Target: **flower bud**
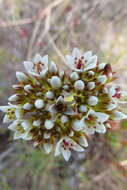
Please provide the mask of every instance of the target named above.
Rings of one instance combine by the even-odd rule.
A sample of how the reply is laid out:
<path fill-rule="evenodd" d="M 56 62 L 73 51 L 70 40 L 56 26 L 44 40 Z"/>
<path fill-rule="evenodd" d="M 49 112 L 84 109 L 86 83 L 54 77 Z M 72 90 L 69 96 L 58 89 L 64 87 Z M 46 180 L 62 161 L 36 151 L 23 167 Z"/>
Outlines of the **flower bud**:
<path fill-rule="evenodd" d="M 107 63 L 102 63 L 98 65 L 98 70 L 103 70 L 105 67 Z"/>
<path fill-rule="evenodd" d="M 45 132 L 44 134 L 44 138 L 47 139 L 49 139 L 51 135 L 50 133 Z"/>
<path fill-rule="evenodd" d="M 61 117 L 61 122 L 63 123 L 67 123 L 68 121 L 68 117 L 64 115 L 62 116 Z"/>
<path fill-rule="evenodd" d="M 38 119 L 38 120 L 33 121 L 33 126 L 39 127 L 41 123 L 41 120 Z"/>
<path fill-rule="evenodd" d="M 23 121 L 21 124 L 25 131 L 29 130 L 31 127 L 31 126 L 30 122 L 26 120 L 27 121 Z"/>
<path fill-rule="evenodd" d="M 51 120 L 46 120 L 44 124 L 44 125 L 46 129 L 50 129 L 53 128 L 54 124 L 55 123 Z"/>
<path fill-rule="evenodd" d="M 62 85 L 61 79 L 57 76 L 53 76 L 50 81 L 51 86 L 56 89 L 61 87 Z"/>
<path fill-rule="evenodd" d="M 29 84 L 24 86 L 24 90 L 28 92 L 34 88 Z"/>
<path fill-rule="evenodd" d="M 84 85 L 85 86 L 83 81 L 81 80 L 79 80 L 74 83 L 74 88 L 77 90 L 82 91 L 84 89 Z"/>
<path fill-rule="evenodd" d="M 20 82 L 28 80 L 28 77 L 22 72 L 16 72 L 16 76 L 17 78 Z"/>
<path fill-rule="evenodd" d="M 91 90 L 95 88 L 95 82 L 88 82 L 88 85 L 87 86 L 89 90 Z"/>
<path fill-rule="evenodd" d="M 101 75 L 97 77 L 97 81 L 102 84 L 105 84 L 107 80 L 107 79 L 106 75 Z"/>
<path fill-rule="evenodd" d="M 73 81 L 75 81 L 79 79 L 79 75 L 75 72 L 72 72 L 70 76 L 70 79 Z"/>
<path fill-rule="evenodd" d="M 49 72 L 54 73 L 58 72 L 57 71 L 57 67 L 56 64 L 52 61 L 49 66 Z"/>
<path fill-rule="evenodd" d="M 36 108 L 40 109 L 44 107 L 44 101 L 41 99 L 37 99 L 34 104 Z"/>
<path fill-rule="evenodd" d="M 10 101 L 17 101 L 18 99 L 18 98 L 17 94 L 14 94 L 7 99 Z"/>
<path fill-rule="evenodd" d="M 27 110 L 31 110 L 32 106 L 32 105 L 33 104 L 27 103 L 23 105 L 23 109 Z"/>
<path fill-rule="evenodd" d="M 82 105 L 79 107 L 79 111 L 82 112 L 87 112 L 87 107 L 84 105 Z"/>
<path fill-rule="evenodd" d="M 82 120 L 75 120 L 72 127 L 75 131 L 81 131 L 84 127 L 84 121 Z"/>
<path fill-rule="evenodd" d="M 98 102 L 98 98 L 95 96 L 90 96 L 88 100 L 88 104 L 91 106 L 95 106 Z"/>
<path fill-rule="evenodd" d="M 46 92 L 45 96 L 49 99 L 53 99 L 54 97 L 54 93 L 51 91 L 47 91 L 49 92 Z"/>

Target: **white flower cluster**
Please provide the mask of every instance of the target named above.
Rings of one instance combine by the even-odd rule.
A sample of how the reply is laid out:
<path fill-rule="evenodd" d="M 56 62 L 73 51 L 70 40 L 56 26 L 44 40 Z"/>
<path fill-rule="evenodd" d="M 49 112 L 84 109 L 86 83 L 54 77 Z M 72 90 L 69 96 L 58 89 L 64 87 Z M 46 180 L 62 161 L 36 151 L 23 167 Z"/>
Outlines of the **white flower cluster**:
<path fill-rule="evenodd" d="M 42 57 L 37 54 L 32 61 L 25 61 L 24 66 L 27 72 L 16 72 L 16 76 L 19 82 L 17 84 L 13 85 L 14 93 L 8 100 L 9 101 L 7 106 L 0 106 L 0 108 L 5 114 L 3 121 L 6 122 L 12 122 L 8 128 L 14 132 L 14 139 L 32 140 L 34 145 L 38 147 L 43 147 L 47 154 L 54 150 L 56 156 L 57 155 L 62 154 L 66 161 L 68 161 L 73 150 L 83 152 L 88 145 L 87 138 L 95 133 L 100 133 L 104 134 L 108 128 L 111 128 L 110 123 L 111 120 L 118 120 L 127 118 L 125 114 L 120 111 L 118 104 L 125 103 L 124 98 L 127 94 L 126 92 L 122 92 L 119 87 L 118 87 L 112 83 L 115 78 L 109 63 L 99 63 L 97 56 L 93 55 L 91 51 L 82 54 L 76 47 L 71 54 L 66 56 L 66 64 L 68 68 L 68 72 L 61 71 L 53 61 L 49 62 L 47 55 Z"/>

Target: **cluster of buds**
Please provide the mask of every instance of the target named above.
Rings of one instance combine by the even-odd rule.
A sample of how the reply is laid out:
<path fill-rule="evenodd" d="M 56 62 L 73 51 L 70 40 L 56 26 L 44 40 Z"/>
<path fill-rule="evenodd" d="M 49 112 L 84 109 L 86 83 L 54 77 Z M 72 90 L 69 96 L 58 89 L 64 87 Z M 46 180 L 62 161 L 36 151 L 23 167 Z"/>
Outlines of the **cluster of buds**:
<path fill-rule="evenodd" d="M 13 85 L 14 93 L 8 100 L 9 101 L 7 106 L 0 106 L 0 108 L 5 114 L 3 121 L 6 122 L 13 122 L 7 127 L 14 132 L 14 139 L 32 140 L 34 147 L 39 147 L 44 149 L 47 154 L 54 150 L 56 156 L 62 154 L 66 161 L 68 161 L 73 150 L 81 152 L 85 150 L 88 146 L 87 138 L 95 133 L 100 133 L 104 134 L 108 128 L 111 128 L 110 123 L 111 120 L 118 120 L 127 118 L 125 114 L 121 112 L 119 104 L 125 103 L 124 98 L 127 94 L 119 89 L 120 88 L 112 84 L 115 78 L 111 68 L 111 65 L 107 63 L 99 63 L 97 56 L 93 55 L 91 51 L 82 54 L 76 47 L 70 55 L 66 55 L 66 66 L 68 67 L 68 71 L 62 71 L 53 61 L 49 61 L 47 55 L 42 57 L 38 54 L 34 57 L 33 61 L 25 61 L 24 66 L 27 72 L 16 72 L 16 76 L 19 82 L 17 84 Z"/>

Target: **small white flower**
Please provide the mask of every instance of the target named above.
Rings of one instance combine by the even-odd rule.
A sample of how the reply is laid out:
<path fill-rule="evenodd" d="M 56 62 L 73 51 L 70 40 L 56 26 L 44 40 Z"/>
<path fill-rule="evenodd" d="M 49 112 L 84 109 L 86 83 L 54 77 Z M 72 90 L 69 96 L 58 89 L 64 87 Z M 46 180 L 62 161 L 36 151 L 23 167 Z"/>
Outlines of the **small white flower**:
<path fill-rule="evenodd" d="M 13 101 L 17 101 L 18 99 L 18 95 L 17 94 L 13 94 L 13 95 L 8 98 L 8 99 L 10 102 Z"/>
<path fill-rule="evenodd" d="M 21 82 L 29 80 L 28 79 L 28 77 L 26 76 L 27 75 L 22 72 L 16 72 L 16 75 L 17 79 Z"/>
<path fill-rule="evenodd" d="M 20 107 L 12 105 L 7 105 L 9 106 L 0 106 L 0 110 L 6 113 L 3 119 L 3 123 L 5 123 L 13 121 L 16 119 L 18 119 L 22 118 L 22 112 Z"/>
<path fill-rule="evenodd" d="M 47 91 L 49 92 L 46 92 L 45 96 L 49 99 L 53 99 L 54 97 L 54 93 L 51 91 Z"/>
<path fill-rule="evenodd" d="M 73 81 L 75 81 L 79 79 L 79 76 L 77 72 L 72 72 L 70 76 L 70 79 Z"/>
<path fill-rule="evenodd" d="M 68 67 L 69 67 L 73 70 L 77 71 L 78 72 L 82 72 L 95 68 L 97 65 L 97 56 L 93 55 L 95 56 L 92 56 L 92 52 L 90 51 L 87 52 L 82 54 L 79 50 L 80 49 L 75 48 L 74 49 L 71 56 L 69 55 L 66 56 L 67 63 L 66 63 Z"/>
<path fill-rule="evenodd" d="M 67 123 L 69 119 L 68 118 L 66 115 L 62 115 L 61 118 L 61 122 L 63 123 Z"/>
<path fill-rule="evenodd" d="M 79 152 L 83 152 L 84 150 L 84 148 L 83 148 L 72 139 L 69 137 L 66 136 L 64 137 L 57 143 L 55 152 L 55 156 L 59 156 L 58 155 L 62 154 L 65 160 L 68 161 L 71 155 L 71 150 L 74 150 Z"/>
<path fill-rule="evenodd" d="M 74 115 L 75 114 L 70 104 L 66 101 L 64 99 L 62 96 L 59 96 L 56 102 L 56 103 L 51 105 L 48 110 L 52 113 L 54 114 L 59 113 L 67 115 Z"/>
<path fill-rule="evenodd" d="M 88 99 L 88 104 L 91 106 L 95 106 L 98 102 L 98 98 L 95 96 L 90 96 Z"/>
<path fill-rule="evenodd" d="M 57 66 L 56 65 L 52 60 L 49 66 L 49 72 L 54 73 L 58 72 L 57 71 Z"/>
<path fill-rule="evenodd" d="M 31 110 L 31 109 L 33 105 L 29 103 L 27 103 L 23 105 L 23 109 L 26 110 Z"/>
<path fill-rule="evenodd" d="M 53 76 L 50 81 L 51 86 L 56 89 L 61 87 L 62 85 L 61 79 L 57 76 Z"/>
<path fill-rule="evenodd" d="M 49 143 L 45 143 L 43 146 L 44 149 L 47 154 L 49 154 L 51 152 L 53 145 Z"/>
<path fill-rule="evenodd" d="M 48 130 L 53 128 L 54 126 L 54 122 L 51 120 L 46 120 L 44 124 L 45 128 L 48 129 Z"/>
<path fill-rule="evenodd" d="M 83 90 L 85 86 L 83 81 L 81 80 L 77 80 L 74 84 L 74 88 L 77 90 L 82 91 Z"/>
<path fill-rule="evenodd" d="M 84 105 L 82 105 L 79 107 L 79 111 L 82 112 L 87 112 L 87 107 Z"/>
<path fill-rule="evenodd" d="M 38 120 L 34 120 L 33 122 L 33 126 L 39 127 L 41 124 L 41 120 L 39 118 Z"/>
<path fill-rule="evenodd" d="M 104 113 L 98 112 L 96 112 L 92 110 L 90 110 L 87 115 L 87 116 L 84 117 L 84 122 L 85 126 L 84 128 L 84 132 L 89 135 L 94 134 L 95 131 L 99 133 L 105 133 L 106 131 L 106 129 L 104 123 L 105 122 L 109 119 L 109 115 Z"/>
<path fill-rule="evenodd" d="M 102 84 L 105 84 L 107 80 L 107 79 L 106 75 L 101 75 L 97 77 L 97 81 Z"/>
<path fill-rule="evenodd" d="M 27 72 L 32 75 L 37 76 L 38 76 L 42 75 L 48 71 L 48 55 L 46 55 L 42 57 L 38 54 L 36 54 L 33 60 L 33 62 L 31 61 L 26 61 L 24 62 L 24 66 Z"/>
<path fill-rule="evenodd" d="M 41 99 L 37 99 L 34 104 L 37 109 L 40 109 L 44 107 L 44 101 Z"/>
<path fill-rule="evenodd" d="M 89 90 L 93 90 L 95 87 L 95 82 L 88 82 L 87 86 Z"/>

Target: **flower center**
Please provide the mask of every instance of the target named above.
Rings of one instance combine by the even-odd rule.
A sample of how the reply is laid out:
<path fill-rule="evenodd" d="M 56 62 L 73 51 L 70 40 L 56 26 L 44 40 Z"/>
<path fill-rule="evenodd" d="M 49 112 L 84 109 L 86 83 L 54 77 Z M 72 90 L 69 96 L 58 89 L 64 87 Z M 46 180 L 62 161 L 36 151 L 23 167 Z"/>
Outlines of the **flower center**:
<path fill-rule="evenodd" d="M 112 97 L 114 98 L 118 98 L 118 100 L 121 96 L 120 88 L 116 88 L 116 90 L 115 88 L 116 92 Z"/>
<path fill-rule="evenodd" d="M 56 111 L 61 113 L 65 111 L 66 109 L 66 104 L 65 104 L 61 102 L 57 102 L 55 105 L 55 107 Z"/>
<path fill-rule="evenodd" d="M 43 67 L 44 67 L 44 63 L 40 62 L 36 63 L 38 64 L 34 64 L 34 70 L 38 73 L 40 73 L 41 72 Z"/>
<path fill-rule="evenodd" d="M 86 60 L 84 60 L 84 56 L 82 56 L 82 57 L 78 59 L 79 58 L 75 57 L 75 64 L 77 69 L 83 69 L 83 68 L 85 64 Z"/>
<path fill-rule="evenodd" d="M 64 139 L 62 143 L 62 146 L 64 149 L 65 150 L 69 149 L 70 151 L 72 148 L 73 144 L 68 142 Z"/>

